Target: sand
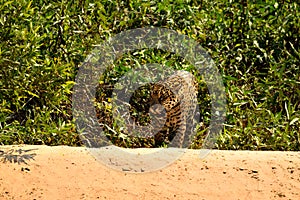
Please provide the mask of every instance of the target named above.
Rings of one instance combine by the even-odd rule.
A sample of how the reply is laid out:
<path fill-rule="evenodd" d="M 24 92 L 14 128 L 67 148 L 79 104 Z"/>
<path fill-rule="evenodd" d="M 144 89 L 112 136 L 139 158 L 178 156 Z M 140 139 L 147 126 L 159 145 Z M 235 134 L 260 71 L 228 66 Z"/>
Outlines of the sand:
<path fill-rule="evenodd" d="M 221 199 L 227 200 L 248 199 L 287 199 L 296 200 L 300 199 L 300 152 L 243 151 L 225 151 L 213 150 L 204 158 L 199 158 L 199 150 L 189 150 L 178 159 L 155 171 L 140 168 L 120 167 L 120 170 L 111 168 L 113 165 L 117 166 L 116 157 L 109 167 L 98 160 L 86 148 L 59 146 L 55 147 L 23 145 L 21 146 L 0 146 L 0 199 L 32 200 L 37 199 L 114 199 L 178 199 L 212 200 Z M 151 150 L 144 149 L 140 156 L 144 153 Z M 160 158 L 155 158 L 150 162 L 155 162 Z"/>

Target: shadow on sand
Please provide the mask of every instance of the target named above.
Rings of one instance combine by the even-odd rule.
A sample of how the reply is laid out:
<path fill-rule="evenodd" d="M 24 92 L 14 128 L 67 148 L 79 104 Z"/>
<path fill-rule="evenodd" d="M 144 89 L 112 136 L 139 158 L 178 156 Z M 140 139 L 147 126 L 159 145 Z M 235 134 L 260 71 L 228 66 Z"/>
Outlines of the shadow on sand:
<path fill-rule="evenodd" d="M 31 160 L 35 160 L 34 158 L 36 155 L 36 153 L 31 152 L 38 149 L 29 149 L 25 150 L 20 148 L 21 149 L 14 149 L 4 150 L 0 150 L 0 162 L 6 163 L 6 162 L 22 164 L 22 163 L 27 164 L 28 164 L 27 162 Z"/>

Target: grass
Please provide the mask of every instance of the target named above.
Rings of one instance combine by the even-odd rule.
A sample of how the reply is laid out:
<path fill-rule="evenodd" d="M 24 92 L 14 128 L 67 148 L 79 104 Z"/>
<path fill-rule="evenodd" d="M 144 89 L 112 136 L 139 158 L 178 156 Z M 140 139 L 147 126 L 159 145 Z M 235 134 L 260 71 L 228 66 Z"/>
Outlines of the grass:
<path fill-rule="evenodd" d="M 215 144 L 217 149 L 282 150 L 300 151 L 300 92 L 299 13 L 299 4 L 293 1 L 276 1 L 270 0 L 263 2 L 208 0 L 197 1 L 185 0 L 155 2 L 151 1 L 98 1 L 80 0 L 56 2 L 52 1 L 7 1 L 1 0 L 0 9 L 0 144 L 36 144 L 82 146 L 76 130 L 72 114 L 71 100 L 75 77 L 80 65 L 96 45 L 125 30 L 148 26 L 154 26 L 168 28 L 193 38 L 211 55 L 222 76 L 226 90 L 227 106 L 226 120 L 222 133 Z M 116 68 L 102 80 L 108 85 L 114 85 L 113 79 L 121 76 L 132 64 L 152 62 L 163 63 L 178 69 L 182 67 L 190 70 L 189 64 L 175 55 L 165 52 L 151 51 L 147 52 L 139 51 L 134 55 L 124 55 L 122 59 L 115 62 Z M 199 130 L 192 148 L 201 148 L 203 136 L 210 120 L 209 106 L 209 96 L 203 82 L 199 98 L 200 111 L 203 126 Z M 103 94 L 100 106 L 109 106 L 108 97 Z M 127 141 L 119 138 L 119 142 Z"/>

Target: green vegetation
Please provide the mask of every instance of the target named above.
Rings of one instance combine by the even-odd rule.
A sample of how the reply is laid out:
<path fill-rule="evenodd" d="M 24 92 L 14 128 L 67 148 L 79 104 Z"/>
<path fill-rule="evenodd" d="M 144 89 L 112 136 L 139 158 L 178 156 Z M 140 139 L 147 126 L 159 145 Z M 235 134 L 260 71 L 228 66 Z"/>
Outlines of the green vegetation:
<path fill-rule="evenodd" d="M 178 0 L 174 2 L 168 0 L 160 2 L 138 0 L 134 1 L 113 1 L 107 0 L 99 1 L 79 0 L 58 2 L 54 1 L 23 0 L 13 1 L 0 0 L 0 144 L 14 144 L 81 145 L 72 117 L 71 103 L 72 89 L 77 70 L 86 57 L 96 45 L 122 31 L 147 26 L 154 26 L 168 28 L 193 38 L 209 52 L 223 77 L 228 105 L 224 130 L 217 143 L 219 149 L 284 150 L 300 151 L 300 70 L 299 29 L 300 19 L 299 4 L 294 1 L 279 1 L 271 0 L 254 3 L 249 1 L 225 0 L 208 1 Z M 123 74 L 132 63 L 150 61 L 177 67 L 182 65 L 183 61 L 167 52 L 159 52 L 153 56 L 151 52 L 126 56 L 133 58 L 116 61 L 119 65 L 112 74 L 115 78 Z M 209 122 L 208 103 L 200 104 L 209 100 L 205 96 L 199 96 L 201 114 L 205 125 L 199 130 L 198 141 L 194 142 L 193 148 L 201 148 L 201 136 Z M 110 110 L 107 102 L 102 100 L 100 103 Z"/>

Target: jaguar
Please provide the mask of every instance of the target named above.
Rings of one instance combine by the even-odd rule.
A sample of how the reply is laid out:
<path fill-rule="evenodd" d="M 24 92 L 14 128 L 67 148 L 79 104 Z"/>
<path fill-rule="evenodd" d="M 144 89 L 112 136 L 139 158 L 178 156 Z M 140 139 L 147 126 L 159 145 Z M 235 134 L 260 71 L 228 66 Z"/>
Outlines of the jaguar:
<path fill-rule="evenodd" d="M 117 137 L 113 136 L 119 131 L 112 131 L 113 121 L 112 116 L 102 115 L 101 121 L 99 119 L 100 124 L 109 123 L 109 128 L 103 126 L 103 128 L 110 131 L 107 137 L 111 140 L 114 145 L 125 147 L 158 147 L 165 146 L 183 148 L 188 147 L 192 138 L 190 137 L 195 128 L 195 116 L 197 109 L 197 104 L 198 84 L 194 76 L 189 72 L 182 70 L 176 70 L 173 74 L 157 82 L 148 84 L 147 87 L 148 94 L 146 98 L 141 98 L 141 93 L 135 93 L 132 97 L 129 103 L 131 105 L 131 113 L 130 117 L 123 119 L 125 125 L 127 125 L 127 132 L 122 129 L 123 133 L 119 133 Z M 141 124 L 150 126 L 149 129 L 154 133 L 149 135 L 134 136 L 128 132 L 135 128 L 136 124 Z M 89 144 L 96 141 L 95 136 L 82 135 L 82 140 L 87 140 Z M 140 120 L 142 118 L 146 118 L 148 117 L 152 123 L 147 122 L 143 124 Z M 138 109 L 134 116 L 132 110 L 133 106 Z M 127 135 L 127 143 L 129 140 L 130 145 L 126 144 L 126 140 L 124 143 L 124 135 Z M 123 142 L 120 138 L 121 134 L 122 136 Z M 94 144 L 89 146 L 98 146 Z M 136 113 L 144 113 L 142 114 L 136 114 Z"/>
<path fill-rule="evenodd" d="M 152 106 L 157 104 L 162 105 L 165 110 L 166 114 L 166 118 L 165 123 L 162 129 L 157 132 L 154 137 L 155 146 L 159 146 L 165 143 L 172 147 L 188 147 L 189 143 L 192 138 L 190 138 L 195 128 L 194 123 L 197 105 L 197 99 L 198 85 L 196 80 L 192 74 L 186 71 L 181 70 L 177 70 L 173 75 L 169 77 L 165 80 L 160 81 L 151 85 L 150 90 L 150 100 L 149 104 Z M 151 108 L 149 112 L 153 112 Z M 156 121 L 164 121 L 162 119 Z"/>

